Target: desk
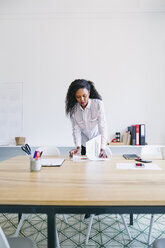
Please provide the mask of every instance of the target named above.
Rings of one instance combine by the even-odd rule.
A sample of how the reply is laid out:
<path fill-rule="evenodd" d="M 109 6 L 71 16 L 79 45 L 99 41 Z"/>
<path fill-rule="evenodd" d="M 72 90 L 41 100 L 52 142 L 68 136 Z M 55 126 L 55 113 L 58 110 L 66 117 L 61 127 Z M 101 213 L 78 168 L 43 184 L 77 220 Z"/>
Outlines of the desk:
<path fill-rule="evenodd" d="M 114 213 L 122 214 L 127 213 L 165 213 L 165 160 L 156 160 L 153 162 L 157 164 L 163 169 L 159 171 L 141 170 L 120 170 L 116 169 L 116 162 L 128 162 L 120 156 L 112 157 L 106 161 L 90 161 L 74 162 L 68 158 L 61 167 L 51 167 L 49 168 L 43 167 L 41 171 L 31 173 L 29 170 L 29 162 L 27 156 L 19 156 L 0 163 L 0 212 L 5 213 L 46 213 L 48 217 L 48 248 L 55 248 L 55 214 L 58 213 Z"/>

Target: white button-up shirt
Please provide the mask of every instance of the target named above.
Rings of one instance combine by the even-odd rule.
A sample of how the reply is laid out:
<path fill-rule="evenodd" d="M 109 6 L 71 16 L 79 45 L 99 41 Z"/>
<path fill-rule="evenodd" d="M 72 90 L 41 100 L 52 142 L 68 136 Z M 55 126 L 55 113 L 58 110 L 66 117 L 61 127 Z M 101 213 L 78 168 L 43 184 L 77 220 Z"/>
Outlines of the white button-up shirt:
<path fill-rule="evenodd" d="M 71 118 L 73 135 L 75 146 L 82 146 L 86 147 L 86 142 L 91 139 L 97 136 L 97 135 L 101 135 L 101 148 L 105 148 L 107 141 L 107 128 L 105 115 L 103 102 L 101 100 L 97 99 L 90 99 L 89 98 L 88 103 L 84 110 L 80 105 L 79 103 L 76 104 L 74 113 L 73 114 Z"/>

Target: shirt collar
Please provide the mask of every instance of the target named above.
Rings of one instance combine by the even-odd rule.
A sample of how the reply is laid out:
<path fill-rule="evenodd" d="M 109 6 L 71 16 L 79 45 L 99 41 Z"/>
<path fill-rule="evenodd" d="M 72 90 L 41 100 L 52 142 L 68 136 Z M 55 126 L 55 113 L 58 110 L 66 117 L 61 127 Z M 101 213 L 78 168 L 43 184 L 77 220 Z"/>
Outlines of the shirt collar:
<path fill-rule="evenodd" d="M 86 109 L 90 109 L 91 103 L 91 99 L 89 97 L 88 102 L 88 103 L 85 109 L 82 108 L 80 104 L 79 103 L 80 110 L 84 111 Z"/>

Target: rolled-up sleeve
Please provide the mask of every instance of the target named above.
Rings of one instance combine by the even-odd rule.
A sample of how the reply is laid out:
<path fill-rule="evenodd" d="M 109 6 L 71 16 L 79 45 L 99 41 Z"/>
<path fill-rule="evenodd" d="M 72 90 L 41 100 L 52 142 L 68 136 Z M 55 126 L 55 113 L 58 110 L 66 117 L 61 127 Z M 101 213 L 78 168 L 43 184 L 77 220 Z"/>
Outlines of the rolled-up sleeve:
<path fill-rule="evenodd" d="M 81 131 L 79 126 L 77 125 L 74 115 L 71 117 L 72 129 L 72 133 L 75 146 L 78 147 L 78 146 L 81 147 Z"/>
<path fill-rule="evenodd" d="M 101 135 L 101 148 L 105 149 L 107 142 L 107 124 L 105 115 L 105 111 L 104 106 L 102 101 L 99 101 L 99 105 L 98 108 L 99 106 L 98 120 L 98 124 L 99 132 Z"/>

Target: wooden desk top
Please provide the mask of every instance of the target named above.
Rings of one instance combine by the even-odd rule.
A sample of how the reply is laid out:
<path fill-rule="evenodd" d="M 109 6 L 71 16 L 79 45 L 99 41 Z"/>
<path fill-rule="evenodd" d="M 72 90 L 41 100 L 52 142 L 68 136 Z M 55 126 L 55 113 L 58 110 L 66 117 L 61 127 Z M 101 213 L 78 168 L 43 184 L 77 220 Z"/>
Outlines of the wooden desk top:
<path fill-rule="evenodd" d="M 110 160 L 104 161 L 88 161 L 76 162 L 67 158 L 61 167 L 42 167 L 41 172 L 30 172 L 29 167 L 29 161 L 27 156 L 20 156 L 1 162 L 0 165 L 0 204 L 39 205 L 68 205 L 83 206 L 87 205 L 94 206 L 112 206 L 116 205 L 121 206 L 140 206 L 151 205 L 156 206 L 161 205 L 165 205 L 165 160 L 155 160 L 154 162 L 162 168 L 162 170 L 138 170 L 118 170 L 116 167 L 116 162 L 129 162 L 122 158 L 122 156 L 111 157 Z"/>

